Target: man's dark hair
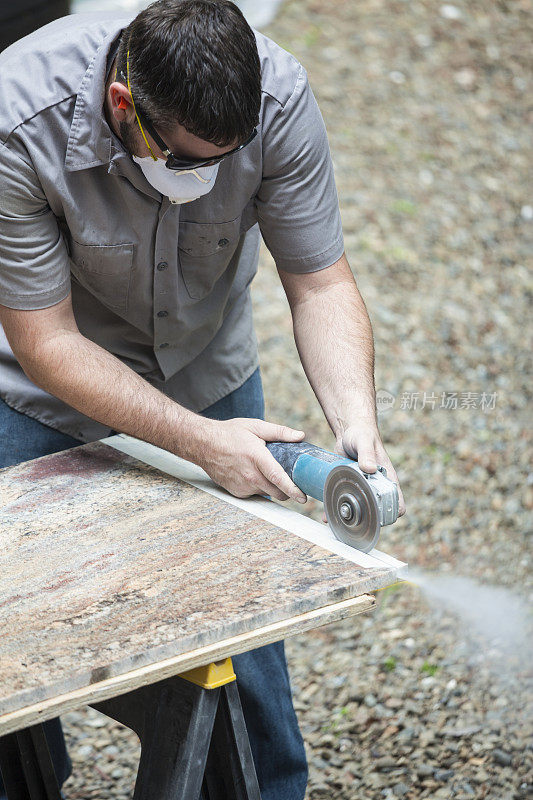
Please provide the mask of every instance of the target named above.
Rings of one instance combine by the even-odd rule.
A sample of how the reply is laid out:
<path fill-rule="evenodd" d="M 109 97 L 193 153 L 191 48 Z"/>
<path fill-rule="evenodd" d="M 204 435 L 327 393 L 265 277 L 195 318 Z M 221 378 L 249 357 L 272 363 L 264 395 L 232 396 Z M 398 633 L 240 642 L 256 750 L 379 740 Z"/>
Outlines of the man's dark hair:
<path fill-rule="evenodd" d="M 118 69 L 126 76 L 126 56 L 129 48 L 130 84 L 135 105 L 158 127 L 167 130 L 178 124 L 194 135 L 219 147 L 244 142 L 258 123 L 261 98 L 261 71 L 255 36 L 239 8 L 228 0 L 158 0 L 140 13 L 123 32 L 117 56 Z"/>

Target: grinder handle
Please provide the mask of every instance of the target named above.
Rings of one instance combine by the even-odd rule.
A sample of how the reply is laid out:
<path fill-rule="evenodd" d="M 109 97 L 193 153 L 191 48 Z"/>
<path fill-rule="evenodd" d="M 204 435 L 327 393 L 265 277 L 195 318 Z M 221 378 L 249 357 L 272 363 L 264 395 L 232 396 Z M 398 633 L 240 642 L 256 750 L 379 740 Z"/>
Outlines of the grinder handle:
<path fill-rule="evenodd" d="M 301 455 L 306 454 L 325 462 L 330 463 L 334 463 L 342 458 L 338 455 L 326 451 L 308 442 L 304 441 L 299 443 L 281 442 L 267 442 L 266 446 L 287 473 L 291 479 L 296 462 Z"/>

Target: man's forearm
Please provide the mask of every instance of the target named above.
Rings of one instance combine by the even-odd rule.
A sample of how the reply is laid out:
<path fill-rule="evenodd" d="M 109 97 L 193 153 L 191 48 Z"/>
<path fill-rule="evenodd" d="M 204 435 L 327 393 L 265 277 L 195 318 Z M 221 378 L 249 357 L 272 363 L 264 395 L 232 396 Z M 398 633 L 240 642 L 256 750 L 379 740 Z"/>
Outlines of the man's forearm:
<path fill-rule="evenodd" d="M 184 408 L 157 390 L 118 359 L 77 332 L 64 331 L 44 343 L 32 357 L 21 362 L 29 378 L 44 389 L 91 418 L 115 430 L 126 433 L 156 445 L 192 461 L 201 450 L 210 421 Z"/>
<path fill-rule="evenodd" d="M 385 450 L 378 430 L 374 381 L 374 352 L 372 328 L 365 306 L 354 280 L 345 253 L 335 264 L 318 271 L 300 275 L 280 270 L 280 276 L 291 307 L 295 340 L 305 372 L 336 438 L 336 451 L 357 460 L 362 470 L 373 473 L 379 464 L 386 468 L 388 476 L 398 485 L 400 514 L 405 513 L 405 505 L 395 470 Z"/>
<path fill-rule="evenodd" d="M 309 294 L 292 308 L 294 335 L 300 358 L 308 379 L 319 401 L 334 435 L 339 436 L 355 420 L 362 417 L 376 421 L 376 408 L 374 378 L 374 352 L 372 328 L 364 303 L 354 281 L 350 279 Z"/>

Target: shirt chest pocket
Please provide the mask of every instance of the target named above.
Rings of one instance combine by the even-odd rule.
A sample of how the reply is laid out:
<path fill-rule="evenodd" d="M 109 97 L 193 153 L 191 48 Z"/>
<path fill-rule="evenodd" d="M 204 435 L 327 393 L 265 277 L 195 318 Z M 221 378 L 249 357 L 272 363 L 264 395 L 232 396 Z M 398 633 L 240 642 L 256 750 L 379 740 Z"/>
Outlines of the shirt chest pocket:
<path fill-rule="evenodd" d="M 180 222 L 178 248 L 181 271 L 184 283 L 190 297 L 194 299 L 201 299 L 210 293 L 214 285 L 227 268 L 239 245 L 241 230 L 241 217 L 229 222 L 219 223 L 208 223 Z"/>
<path fill-rule="evenodd" d="M 71 270 L 80 284 L 87 289 L 111 309 L 123 312 L 127 311 L 129 292 L 133 268 L 134 245 L 130 243 L 111 245 L 88 245 L 79 243 L 72 239 L 69 243 L 71 262 Z"/>

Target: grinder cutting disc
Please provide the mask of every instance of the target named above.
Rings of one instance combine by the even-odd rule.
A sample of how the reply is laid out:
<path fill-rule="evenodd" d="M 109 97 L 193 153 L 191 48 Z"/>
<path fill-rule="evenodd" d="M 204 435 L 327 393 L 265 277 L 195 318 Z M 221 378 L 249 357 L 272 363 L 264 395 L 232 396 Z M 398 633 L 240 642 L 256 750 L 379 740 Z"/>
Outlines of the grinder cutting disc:
<path fill-rule="evenodd" d="M 356 469 L 348 465 L 341 465 L 332 469 L 327 476 L 324 487 L 324 506 L 328 522 L 336 537 L 341 541 L 364 552 L 368 552 L 373 549 L 378 540 L 380 531 L 380 518 L 376 499 L 365 477 Z"/>

